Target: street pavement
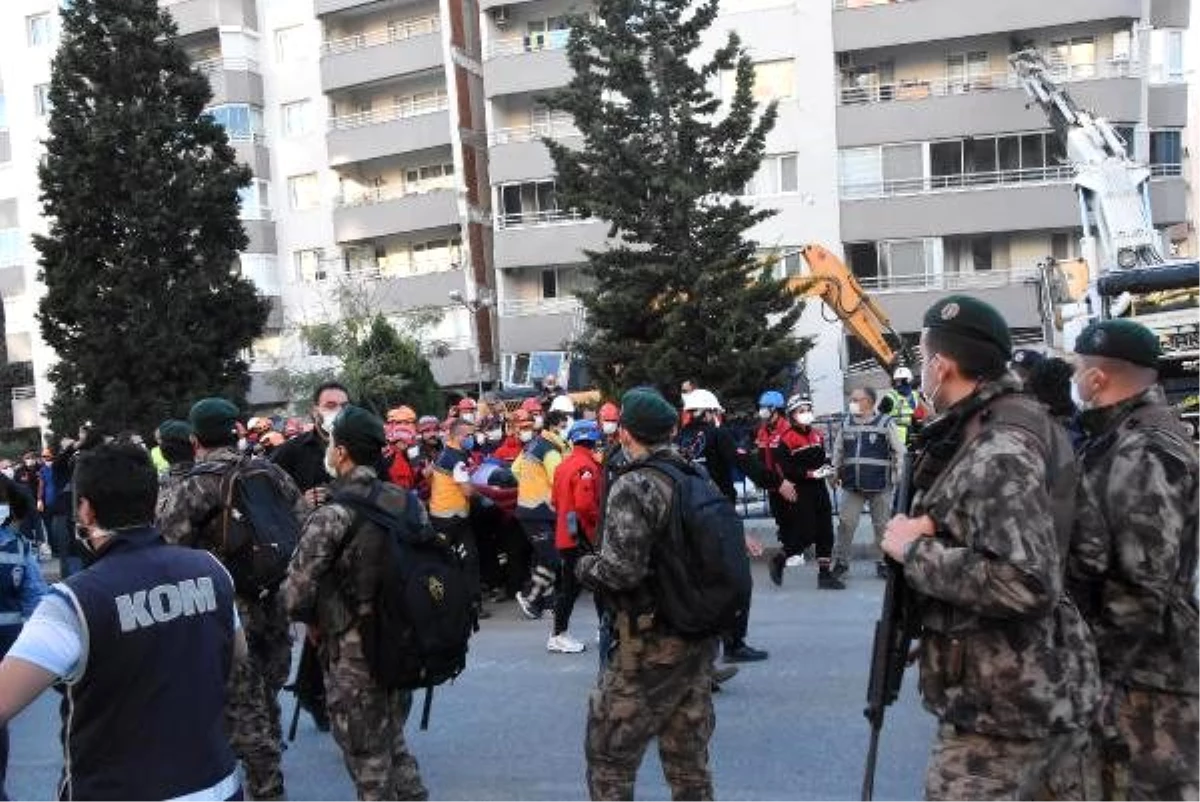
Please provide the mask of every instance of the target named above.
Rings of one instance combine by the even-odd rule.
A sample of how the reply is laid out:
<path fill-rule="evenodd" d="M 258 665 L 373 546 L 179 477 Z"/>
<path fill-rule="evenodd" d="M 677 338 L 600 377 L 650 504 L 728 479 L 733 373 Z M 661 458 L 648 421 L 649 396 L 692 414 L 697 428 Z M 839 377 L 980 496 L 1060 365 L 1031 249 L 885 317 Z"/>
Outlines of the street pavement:
<path fill-rule="evenodd" d="M 718 799 L 857 799 L 869 734 L 863 710 L 871 639 L 883 587 L 869 559 L 855 562 L 845 591 L 818 591 L 814 564 L 787 569 L 782 589 L 771 585 L 762 562 L 757 563 L 749 642 L 772 653 L 768 661 L 745 665 L 716 697 L 717 725 L 710 751 Z M 571 631 L 590 647 L 580 655 L 549 654 L 544 650 L 550 621 L 525 621 L 513 602 L 490 606 L 493 614 L 473 640 L 467 670 L 454 683 L 435 690 L 429 731 L 417 730 L 421 699 L 415 699 L 407 734 L 433 799 L 586 799 L 583 742 L 587 696 L 596 679 L 595 615 L 589 595 L 578 603 Z M 934 733 L 934 720 L 921 709 L 914 690 L 916 673 L 909 669 L 900 701 L 889 709 L 881 743 L 876 788 L 876 799 L 920 799 L 926 755 Z M 49 692 L 14 721 L 7 790 L 14 799 L 52 799 L 61 764 L 56 693 Z M 290 799 L 352 799 L 355 795 L 336 745 L 303 714 L 297 739 L 284 755 L 284 771 Z M 653 744 L 641 768 L 636 794 L 640 799 L 670 799 Z M 285 730 L 294 701 L 284 694 Z"/>

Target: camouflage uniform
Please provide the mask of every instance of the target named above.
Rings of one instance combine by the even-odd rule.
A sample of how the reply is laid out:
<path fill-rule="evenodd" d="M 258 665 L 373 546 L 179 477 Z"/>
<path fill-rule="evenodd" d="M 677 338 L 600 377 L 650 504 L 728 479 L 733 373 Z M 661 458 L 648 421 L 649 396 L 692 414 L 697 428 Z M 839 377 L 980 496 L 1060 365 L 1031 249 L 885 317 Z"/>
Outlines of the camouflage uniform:
<path fill-rule="evenodd" d="M 1067 437 L 1033 401 L 1015 396 L 1015 377 L 987 383 L 928 427 L 915 471 L 913 516 L 928 514 L 936 523 L 937 535 L 915 541 L 904 556 L 905 578 L 918 595 L 921 628 L 920 687 L 926 707 L 941 723 L 926 775 L 927 798 L 1023 798 L 1050 787 L 1058 798 L 1091 798 L 1098 792 L 1096 767 L 1078 759 L 1087 747 L 1086 733 L 1099 696 L 1097 657 L 1088 629 L 1063 587 L 1076 473 Z"/>
<path fill-rule="evenodd" d="M 164 511 L 170 506 L 174 506 L 177 502 L 172 498 L 178 491 L 179 486 L 195 465 L 191 462 L 170 464 L 167 474 L 161 477 L 159 483 L 159 491 L 156 503 L 156 518 L 161 519 Z"/>
<path fill-rule="evenodd" d="M 238 593 L 235 599 L 247 641 L 249 655 L 247 660 L 236 662 L 230 678 L 226 714 L 231 744 L 244 765 L 248 792 L 256 799 L 283 798 L 284 790 L 281 762 L 282 726 L 278 696 L 290 673 L 291 640 L 281 594 L 276 593 L 264 600 L 250 599 Z M 221 493 L 222 475 L 215 473 L 198 473 L 184 478 L 168 489 L 158 508 L 158 525 L 167 542 L 209 550 L 220 557 L 216 526 L 224 500 Z M 276 469 L 279 490 L 293 506 L 298 519 L 307 513 L 308 506 L 293 482 L 282 469 Z M 243 459 L 233 447 L 222 447 L 207 452 L 204 461 L 233 464 Z"/>
<path fill-rule="evenodd" d="M 589 791 L 593 799 L 632 799 L 638 766 L 651 739 L 658 736 L 660 760 L 674 799 L 713 799 L 713 786 L 708 764 L 708 744 L 715 725 L 711 686 L 717 639 L 685 640 L 664 631 L 651 614 L 636 614 L 647 607 L 647 577 L 652 543 L 667 526 L 673 490 L 670 480 L 656 472 L 633 469 L 619 476 L 611 487 L 604 515 L 601 554 L 581 556 L 576 573 L 585 586 L 604 594 L 606 605 L 616 609 L 617 651 L 602 672 L 598 687 L 590 694 L 586 741 Z M 670 448 L 655 453 L 679 459 Z"/>
<path fill-rule="evenodd" d="M 320 635 L 319 652 L 324 670 L 326 697 L 334 737 L 340 747 L 360 799 L 426 800 L 428 794 L 420 778 L 417 761 L 407 749 L 403 729 L 411 699 L 411 693 L 381 688 L 372 678 L 356 624 L 357 617 L 340 588 L 340 579 L 354 575 L 367 555 L 345 541 L 354 517 L 346 507 L 332 502 L 318 508 L 306 522 L 282 592 L 289 613 L 294 619 L 316 625 Z M 333 484 L 333 492 L 368 496 L 377 478 L 374 469 L 358 466 Z M 407 498 L 403 490 L 385 483 L 377 503 L 403 517 Z"/>
<path fill-rule="evenodd" d="M 1196 602 L 1197 534 L 1197 456 L 1177 419 L 1167 407 L 1162 390 L 1154 387 L 1124 402 L 1085 413 L 1082 420 L 1091 437 L 1083 446 L 1078 518 L 1069 569 L 1071 587 L 1095 633 L 1105 688 L 1105 705 L 1100 717 L 1113 761 L 1125 762 L 1120 748 L 1128 749 L 1128 798 L 1153 799 L 1197 799 L 1200 758 L 1200 716 L 1196 707 L 1200 676 Z"/>

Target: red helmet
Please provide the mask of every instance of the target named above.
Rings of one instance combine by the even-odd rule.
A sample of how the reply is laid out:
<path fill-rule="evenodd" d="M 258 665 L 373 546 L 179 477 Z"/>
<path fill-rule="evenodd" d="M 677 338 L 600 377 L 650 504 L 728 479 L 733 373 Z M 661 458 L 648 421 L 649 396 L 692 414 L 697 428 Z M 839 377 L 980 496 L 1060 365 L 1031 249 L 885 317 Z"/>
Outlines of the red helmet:
<path fill-rule="evenodd" d="M 598 409 L 598 417 L 601 422 L 618 422 L 620 415 L 619 409 L 615 403 L 611 402 L 606 402 Z"/>
<path fill-rule="evenodd" d="M 460 412 L 474 412 L 477 408 L 477 404 L 475 400 L 469 397 L 465 397 L 456 404 L 456 409 Z"/>
<path fill-rule="evenodd" d="M 519 409 L 527 412 L 531 415 L 540 415 L 544 412 L 542 406 L 538 398 L 534 397 L 529 397 L 522 402 Z"/>
<path fill-rule="evenodd" d="M 510 423 L 517 429 L 523 429 L 533 427 L 533 417 L 529 411 L 524 409 L 518 409 L 512 413 L 509 419 Z"/>

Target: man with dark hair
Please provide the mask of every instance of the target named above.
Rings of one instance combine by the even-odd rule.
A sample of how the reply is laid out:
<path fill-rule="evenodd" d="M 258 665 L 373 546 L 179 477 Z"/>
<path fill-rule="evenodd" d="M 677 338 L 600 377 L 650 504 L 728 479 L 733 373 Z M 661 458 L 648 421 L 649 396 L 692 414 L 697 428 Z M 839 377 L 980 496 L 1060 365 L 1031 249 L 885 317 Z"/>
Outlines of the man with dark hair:
<path fill-rule="evenodd" d="M 365 534 L 355 537 L 355 511 L 337 500 L 318 509 L 307 519 L 300 542 L 281 592 L 292 617 L 307 624 L 311 641 L 317 642 L 333 734 L 361 799 L 415 800 L 428 798 L 416 762 L 406 746 L 403 729 L 412 694 L 383 687 L 373 677 L 364 653 L 362 627 L 364 620 L 363 604 L 353 605 L 343 589 L 356 585 L 382 557 L 373 551 Z M 325 463 L 337 474 L 333 484 L 339 494 L 373 500 L 379 507 L 403 520 L 410 497 L 397 486 L 379 481 L 375 468 L 379 454 L 386 442 L 382 420 L 363 409 L 347 405 L 332 425 Z M 364 519 L 357 526 L 373 526 Z"/>
<path fill-rule="evenodd" d="M 250 794 L 256 799 L 281 798 L 285 792 L 280 767 L 282 731 L 278 694 L 287 680 L 290 667 L 290 635 L 281 596 L 276 592 L 255 599 L 242 592 L 235 595 L 239 613 L 245 625 L 250 649 L 249 659 L 238 665 L 231 680 L 227 714 L 232 743 L 244 765 Z M 159 515 L 159 526 L 168 542 L 208 550 L 224 560 L 222 523 L 228 501 L 226 497 L 227 477 L 244 462 L 238 451 L 237 407 L 223 398 L 205 398 L 193 405 L 189 415 L 197 465 L 174 489 Z M 269 472 L 276 493 L 281 494 L 300 522 L 310 507 L 284 469 L 259 458 L 253 462 Z"/>
<path fill-rule="evenodd" d="M 1073 402 L 1071 389 L 1074 367 L 1067 361 L 1057 357 L 1049 357 L 1039 360 L 1030 372 L 1024 388 L 1044 405 L 1051 416 L 1065 428 L 1077 453 L 1085 439 L 1085 434 L 1079 421 L 1079 414 Z"/>
<path fill-rule="evenodd" d="M 221 720 L 228 676 L 245 651 L 230 575 L 210 554 L 166 545 L 153 526 L 158 477 L 145 450 L 129 445 L 102 445 L 80 455 L 74 476 L 81 539 L 94 558 L 92 565 L 51 588 L 0 666 L 0 721 L 7 722 L 52 684 L 62 681 L 65 695 L 62 733 L 65 761 L 58 794 L 64 799 L 241 799 L 237 765 Z"/>
<path fill-rule="evenodd" d="M 1051 792 L 1059 799 L 1098 799 L 1097 777 L 1083 758 L 1089 746 L 1089 728 L 1099 696 L 1097 656 L 1087 625 L 1062 586 L 1072 523 L 1077 469 L 1067 436 L 1034 400 L 1021 393 L 1018 381 L 1007 369 L 1012 344 L 1007 323 L 993 307 L 971 296 L 954 295 L 937 302 L 925 314 L 921 341 L 923 393 L 939 415 L 923 429 L 913 472 L 914 495 L 909 513 L 892 518 L 881 545 L 886 554 L 903 566 L 904 579 L 915 594 L 920 628 L 920 688 L 924 704 L 941 722 L 926 774 L 926 799 L 1029 799 Z"/>
<path fill-rule="evenodd" d="M 1107 778 L 1127 777 L 1127 787 L 1109 786 L 1104 798 L 1155 799 L 1196 799 L 1200 793 L 1200 689 L 1200 641 L 1198 637 L 1196 599 L 1198 466 L 1195 445 L 1156 382 L 1161 347 L 1157 335 L 1134 321 L 1112 320 L 1090 324 L 1077 338 L 1073 392 L 1082 410 L 1081 421 L 1088 437 L 1082 449 L 1078 515 L 1069 570 L 1069 584 L 1096 636 L 1106 705 L 1100 712 Z"/>
<path fill-rule="evenodd" d="M 330 479 L 325 469 L 324 458 L 333 421 L 342 408 L 349 403 L 349 393 L 345 386 L 337 382 L 331 381 L 319 385 L 313 393 L 311 415 L 315 425 L 312 430 L 296 436 L 274 450 L 271 460 L 285 470 L 303 493 L 311 506 L 317 506 L 328 497 L 327 485 Z"/>
<path fill-rule="evenodd" d="M 476 492 L 470 480 L 469 456 L 474 447 L 475 425 L 456 417 L 448 423 L 445 445 L 431 467 L 429 513 L 432 525 L 461 553 L 470 591 L 479 612 L 482 602 L 479 557 L 475 534 L 469 518 L 470 499 Z"/>

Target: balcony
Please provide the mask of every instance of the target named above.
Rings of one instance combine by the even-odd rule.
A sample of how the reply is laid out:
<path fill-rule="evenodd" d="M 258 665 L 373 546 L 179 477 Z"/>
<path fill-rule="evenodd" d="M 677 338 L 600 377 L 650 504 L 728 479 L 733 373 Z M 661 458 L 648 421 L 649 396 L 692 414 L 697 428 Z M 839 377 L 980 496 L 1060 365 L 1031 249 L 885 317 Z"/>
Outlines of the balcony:
<path fill-rule="evenodd" d="M 321 79 L 323 91 L 328 92 L 409 74 L 440 68 L 443 60 L 439 20 L 435 17 L 408 21 L 384 29 L 325 42 L 322 48 Z"/>
<path fill-rule="evenodd" d="M 449 227 L 460 223 L 456 191 L 452 189 L 438 189 L 420 193 L 387 192 L 383 190 L 373 190 L 355 198 L 338 202 L 333 213 L 335 237 L 338 242 L 350 242 L 404 233 Z"/>
<path fill-rule="evenodd" d="M 520 300 L 506 301 L 501 304 L 498 324 L 499 334 L 499 350 L 508 353 L 524 353 L 536 351 L 561 350 L 570 338 L 579 304 L 573 297 L 549 300 Z"/>
<path fill-rule="evenodd" d="M 367 6 L 380 5 L 380 0 L 316 0 L 313 4 L 316 16 L 320 17 L 346 10 Z M 404 4 L 405 0 L 398 0 L 397 2 L 393 2 L 392 5 L 400 5 Z"/>
<path fill-rule="evenodd" d="M 872 278 L 859 278 L 860 283 L 877 301 L 888 316 L 897 331 L 921 331 L 924 313 L 933 303 L 951 293 L 966 292 L 988 302 L 1000 311 L 1010 328 L 1036 328 L 1042 326 L 1038 309 L 1037 274 L 1036 266 L 1026 268 L 959 274 L 939 274 L 915 276 Z"/>
<path fill-rule="evenodd" d="M 1027 96 L 1013 72 L 1000 72 L 957 81 L 904 79 L 894 83 L 840 88 L 836 122 L 840 147 L 1033 130 L 1045 127 L 1045 114 L 1035 105 L 1027 108 Z M 1136 70 L 1127 63 L 1073 65 L 1054 76 L 1057 80 L 1070 83 L 1069 91 L 1078 104 L 1115 120 L 1138 119 L 1141 83 Z M 1186 114 L 1186 101 L 1179 112 Z"/>
<path fill-rule="evenodd" d="M 554 174 L 554 166 L 548 150 L 542 142 L 543 137 L 552 138 L 577 147 L 583 140 L 570 115 L 559 114 L 546 121 L 531 125 L 497 129 L 489 134 L 490 153 L 489 160 L 491 182 L 497 184 L 534 179 Z"/>
<path fill-rule="evenodd" d="M 217 105 L 231 103 L 247 103 L 260 108 L 264 105 L 263 80 L 258 62 L 252 59 L 242 58 L 219 58 L 196 62 L 194 67 L 208 77 L 213 95 L 210 105 Z"/>
<path fill-rule="evenodd" d="M 587 261 L 583 250 L 602 250 L 607 242 L 608 223 L 581 217 L 576 213 L 565 211 L 542 211 L 502 215 L 496 218 L 493 249 L 495 268 L 500 269 L 544 265 L 578 264 Z"/>
<path fill-rule="evenodd" d="M 893 180 L 843 185 L 841 206 L 842 238 L 845 242 L 975 233 L 1032 230 L 1051 228 L 1076 228 L 1079 223 L 1078 205 L 1072 184 L 1073 168 L 1066 166 Z M 1186 219 L 1186 188 L 1179 165 L 1155 165 L 1151 173 L 1162 178 L 1151 184 L 1151 201 L 1155 224 L 1169 224 Z"/>
<path fill-rule="evenodd" d="M 251 168 L 256 177 L 267 179 L 271 178 L 269 150 L 263 138 L 247 138 L 235 139 L 230 136 L 230 143 L 234 150 L 239 163 L 245 164 Z"/>
<path fill-rule="evenodd" d="M 569 30 L 557 30 L 541 33 L 535 33 L 496 41 L 491 48 L 484 62 L 484 84 L 487 97 L 542 91 L 565 86 L 573 75 L 565 51 L 569 38 Z"/>
<path fill-rule="evenodd" d="M 451 144 L 451 136 L 447 98 L 443 97 L 424 102 L 395 105 L 382 109 L 342 116 L 331 120 L 327 140 L 330 165 L 334 167 L 341 165 L 399 154 L 447 146 Z"/>
<path fill-rule="evenodd" d="M 256 0 L 167 0 L 159 3 L 175 20 L 179 36 L 183 37 L 209 31 L 215 31 L 222 27 L 236 27 L 258 30 L 258 16 Z"/>
<path fill-rule="evenodd" d="M 1007 0 L 1001 3 L 994 0 L 834 0 L 833 39 L 836 53 L 1024 30 L 1032 30 L 1078 24 L 1082 22 L 1118 19 L 1137 20 L 1141 15 L 1142 0 Z"/>

